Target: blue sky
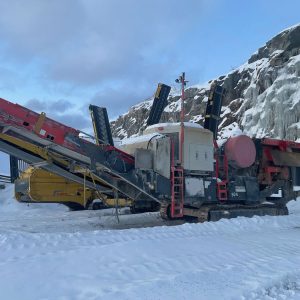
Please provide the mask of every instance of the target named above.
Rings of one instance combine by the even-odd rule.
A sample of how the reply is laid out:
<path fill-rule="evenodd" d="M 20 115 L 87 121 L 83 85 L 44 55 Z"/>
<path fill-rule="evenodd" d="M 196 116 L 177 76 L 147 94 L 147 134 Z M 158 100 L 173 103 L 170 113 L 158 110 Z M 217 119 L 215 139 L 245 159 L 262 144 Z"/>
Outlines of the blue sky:
<path fill-rule="evenodd" d="M 260 0 L 247 1 L 227 0 L 187 0 L 183 1 L 167 0 L 43 0 L 12 0 L 8 1 L 0 0 L 0 97 L 25 105 L 37 111 L 44 111 L 51 117 L 79 129 L 85 129 L 91 127 L 87 109 L 89 103 L 107 107 L 110 117 L 115 118 L 124 112 L 132 105 L 152 95 L 158 82 L 173 84 L 180 72 L 185 71 L 190 84 L 201 83 L 226 73 L 245 62 L 257 49 L 278 32 L 299 22 L 300 1 L 292 0 L 280 1 Z"/>

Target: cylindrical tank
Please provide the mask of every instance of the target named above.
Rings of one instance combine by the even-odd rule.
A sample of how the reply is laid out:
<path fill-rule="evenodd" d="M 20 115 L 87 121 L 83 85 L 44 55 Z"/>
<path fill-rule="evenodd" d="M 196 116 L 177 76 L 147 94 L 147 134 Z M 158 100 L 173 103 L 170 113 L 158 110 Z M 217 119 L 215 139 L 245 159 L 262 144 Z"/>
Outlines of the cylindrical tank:
<path fill-rule="evenodd" d="M 232 167 L 239 168 L 246 168 L 251 166 L 255 161 L 256 154 L 256 150 L 255 145 L 251 138 L 245 135 L 242 135 L 238 136 L 229 138 L 225 144 L 225 153 L 227 157 L 228 161 L 228 162 Z"/>

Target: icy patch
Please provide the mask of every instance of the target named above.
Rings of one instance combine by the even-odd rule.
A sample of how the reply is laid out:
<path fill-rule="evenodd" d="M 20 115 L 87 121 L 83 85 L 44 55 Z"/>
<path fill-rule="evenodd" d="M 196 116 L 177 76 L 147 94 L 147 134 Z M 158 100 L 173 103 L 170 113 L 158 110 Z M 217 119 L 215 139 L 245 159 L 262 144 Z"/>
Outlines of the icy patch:
<path fill-rule="evenodd" d="M 252 81 L 249 87 L 245 92 L 245 97 L 248 101 L 243 104 L 249 104 L 250 108 L 246 109 L 240 125 L 244 127 L 245 132 L 252 136 L 260 137 L 271 136 L 274 138 L 295 140 L 299 137 L 300 131 L 296 125 L 300 120 L 300 103 L 299 99 L 300 95 L 300 78 L 298 74 L 300 73 L 300 55 L 296 55 L 290 59 L 289 63 L 285 65 L 275 72 L 268 62 L 264 62 L 260 69 L 255 69 L 252 75 Z M 267 76 L 264 82 L 267 86 L 263 93 L 259 93 L 259 86 L 257 82 L 261 76 Z M 272 73 L 273 78 L 270 77 Z"/>
<path fill-rule="evenodd" d="M 265 300 L 275 300 L 280 299 L 293 300 L 300 299 L 300 273 L 296 274 L 292 274 L 287 276 L 270 286 L 263 288 L 259 289 L 256 291 L 252 292 L 247 296 L 242 297 L 242 299 L 249 300 L 254 300 L 258 299 Z"/>
<path fill-rule="evenodd" d="M 223 106 L 221 110 L 221 114 L 220 117 L 222 118 L 226 115 L 230 113 L 231 113 L 231 109 L 228 107 Z"/>
<path fill-rule="evenodd" d="M 237 123 L 235 122 L 234 122 L 230 124 L 229 125 L 224 127 L 220 130 L 219 135 L 221 139 L 225 139 L 225 140 L 229 138 L 230 137 L 236 136 L 244 134 Z"/>
<path fill-rule="evenodd" d="M 197 123 L 205 118 L 201 115 L 196 115 L 192 117 L 191 122 L 193 122 Z"/>
<path fill-rule="evenodd" d="M 178 100 L 167 105 L 164 110 L 166 112 L 173 112 L 180 111 L 181 107 L 181 99 Z"/>

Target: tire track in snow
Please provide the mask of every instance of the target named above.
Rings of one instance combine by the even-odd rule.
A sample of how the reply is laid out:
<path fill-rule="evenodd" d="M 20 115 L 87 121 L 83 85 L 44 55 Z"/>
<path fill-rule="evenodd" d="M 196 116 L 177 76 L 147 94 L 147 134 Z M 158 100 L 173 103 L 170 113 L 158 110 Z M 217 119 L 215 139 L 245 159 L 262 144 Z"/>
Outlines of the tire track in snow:
<path fill-rule="evenodd" d="M 23 255 L 18 259 L 23 259 L 38 256 L 41 249 L 47 249 L 47 251 L 42 250 L 42 256 L 53 253 L 57 253 L 57 247 L 64 247 L 64 251 L 70 252 L 85 248 L 100 247 L 121 243 L 141 242 L 146 240 L 165 241 L 171 241 L 175 239 L 180 239 L 195 238 L 218 236 L 223 233 L 232 236 L 242 232 L 246 234 L 248 232 L 264 232 L 272 228 L 273 232 L 295 226 L 300 218 L 286 222 L 281 227 L 269 217 L 250 219 L 243 218 L 235 220 L 225 220 L 225 226 L 220 222 L 215 223 L 193 224 L 187 224 L 182 226 L 124 230 L 125 231 L 103 231 L 90 233 L 42 234 L 14 233 L 4 236 L 0 235 L 0 241 L 3 245 L 2 252 L 17 250 L 23 250 Z M 242 223 L 250 224 L 253 226 L 243 226 L 237 227 Z M 228 232 L 228 225 L 235 229 Z M 5 264 L 5 260 L 2 259 L 0 264 Z M 40 249 L 35 252 L 34 249 Z M 48 250 L 52 248 L 52 252 Z M 26 254 L 27 250 L 30 254 Z"/>
<path fill-rule="evenodd" d="M 267 299 L 276 293 L 289 300 L 285 287 L 290 281 L 297 288 L 298 274 L 295 270 L 300 264 L 300 248 L 299 235 L 300 217 L 296 214 L 284 217 L 255 217 L 251 219 L 241 218 L 230 220 L 223 220 L 215 223 L 187 224 L 181 226 L 148 228 L 124 230 L 104 230 L 72 233 L 64 232 L 64 228 L 53 233 L 28 233 L 18 229 L 14 231 L 2 224 L 0 236 L 0 276 L 4 279 L 0 284 L 0 290 L 8 295 L 16 295 L 6 299 L 29 299 L 24 291 L 34 290 L 38 298 L 51 299 L 125 299 L 142 299 L 221 299 Z M 9 281 L 22 288 L 16 290 L 9 290 Z M 33 216 L 32 229 L 36 225 Z M 61 226 L 61 222 L 56 222 L 54 226 Z M 47 281 L 43 275 L 47 273 Z M 292 290 L 296 295 L 298 290 Z M 285 278 L 290 278 L 289 282 Z"/>
<path fill-rule="evenodd" d="M 277 229 L 282 230 L 295 227 L 300 226 L 300 217 L 295 218 L 289 217 L 282 217 L 280 226 L 277 221 L 271 219 L 274 217 L 255 217 L 251 219 L 243 218 L 228 220 L 224 220 L 214 223 L 194 224 L 185 224 L 181 226 L 134 229 L 117 231 L 113 230 L 98 231 L 82 233 L 47 233 L 35 234 L 15 232 L 0 233 L 0 244 L 2 235 L 6 239 L 5 242 L 6 247 L 17 248 L 33 248 L 38 245 L 40 247 L 48 247 L 52 245 L 57 245 L 67 240 L 69 245 L 70 241 L 73 248 L 77 245 L 103 245 L 141 240 L 157 239 L 170 240 L 176 238 L 201 237 L 218 236 L 223 233 L 227 235 L 234 235 L 243 232 L 255 232 L 264 231 L 270 229 L 275 230 Z"/>
<path fill-rule="evenodd" d="M 108 283 L 112 280 L 112 275 L 114 281 L 123 282 L 118 286 L 111 289 L 103 288 L 99 289 L 99 295 L 107 296 L 125 290 L 129 291 L 135 288 L 135 286 L 147 286 L 157 281 L 168 282 L 174 280 L 187 274 L 195 274 L 205 276 L 210 273 L 214 274 L 226 271 L 251 274 L 251 270 L 255 271 L 263 266 L 264 271 L 268 273 L 272 272 L 273 265 L 283 260 L 282 258 L 289 254 L 300 255 L 299 244 L 291 242 L 287 243 L 279 243 L 275 250 L 268 249 L 268 245 L 264 245 L 261 239 L 256 242 L 255 237 L 257 231 L 250 231 L 253 237 L 244 239 L 238 236 L 228 234 L 225 240 L 230 237 L 230 243 L 236 243 L 237 249 L 230 253 L 216 250 L 212 253 L 208 253 L 202 250 L 199 254 L 191 254 L 187 255 L 174 252 L 176 257 L 172 256 L 169 259 L 167 254 L 163 259 L 156 259 L 158 255 L 156 254 L 152 257 L 148 255 L 142 257 L 140 262 L 130 262 L 129 265 L 124 264 L 123 257 L 115 258 L 111 261 L 107 261 L 108 258 L 99 256 L 97 262 L 99 265 L 99 272 L 104 272 L 101 276 L 101 280 Z M 9 263 L 16 262 L 16 260 L 32 260 L 33 262 L 43 256 L 50 256 L 50 260 L 63 260 L 65 256 L 69 256 L 73 257 L 77 255 L 82 258 L 83 253 L 89 251 L 92 253 L 98 250 L 108 252 L 112 246 L 113 248 L 124 247 L 126 250 L 126 244 L 132 244 L 137 246 L 146 239 L 132 239 L 132 237 L 117 236 L 117 238 L 110 238 L 105 240 L 106 244 L 93 242 L 89 245 L 84 241 L 84 246 L 76 249 L 73 248 L 65 249 L 65 245 L 62 245 L 63 250 L 52 249 L 52 251 L 41 253 L 39 252 L 33 255 L 22 255 L 12 258 L 3 262 Z M 224 240 L 221 233 L 218 240 L 216 234 L 210 235 L 205 234 L 199 241 L 199 236 L 195 235 L 187 237 L 186 234 L 181 235 L 177 231 L 178 237 L 170 236 L 166 242 L 172 241 L 176 244 L 182 244 L 182 239 L 188 244 L 198 243 L 209 243 L 208 249 L 212 249 L 215 242 L 219 240 L 224 247 Z M 157 235 L 151 230 L 147 237 L 149 244 L 154 243 L 158 246 L 166 241 L 166 235 Z M 249 285 L 257 281 L 257 276 L 251 276 L 249 275 L 244 278 L 245 283 Z M 47 243 L 41 243 L 42 249 L 51 246 L 50 238 Z M 282 235 L 286 229 L 276 228 L 275 235 L 280 231 Z M 80 243 L 81 235 L 78 234 L 75 244 Z M 94 262 L 88 259 L 82 263 L 89 264 Z M 243 241 L 243 248 L 239 247 L 239 240 Z M 113 274 L 106 270 L 116 270 Z M 239 232 L 246 236 L 245 230 Z M 39 249 L 36 243 L 34 248 Z M 62 236 L 59 236 L 59 240 L 62 240 Z M 143 278 L 141 281 L 141 274 L 143 274 Z"/>

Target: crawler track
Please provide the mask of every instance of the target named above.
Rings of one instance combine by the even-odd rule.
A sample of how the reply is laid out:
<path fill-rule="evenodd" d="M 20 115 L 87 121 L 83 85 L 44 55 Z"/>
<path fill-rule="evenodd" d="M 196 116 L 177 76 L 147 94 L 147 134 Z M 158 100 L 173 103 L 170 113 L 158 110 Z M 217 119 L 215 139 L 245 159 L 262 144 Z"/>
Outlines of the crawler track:
<path fill-rule="evenodd" d="M 234 218 L 240 216 L 248 217 L 269 215 L 274 216 L 284 215 L 288 215 L 288 210 L 286 205 L 263 204 L 257 205 L 245 205 L 239 204 L 233 205 L 219 204 L 214 205 L 204 205 L 199 208 L 185 207 L 184 210 L 184 217 L 183 217 L 186 221 L 190 221 L 202 223 L 206 221 L 217 221 L 223 218 L 229 219 Z M 171 220 L 170 213 L 170 205 L 166 203 L 162 203 L 160 210 L 161 217 L 165 220 Z"/>

